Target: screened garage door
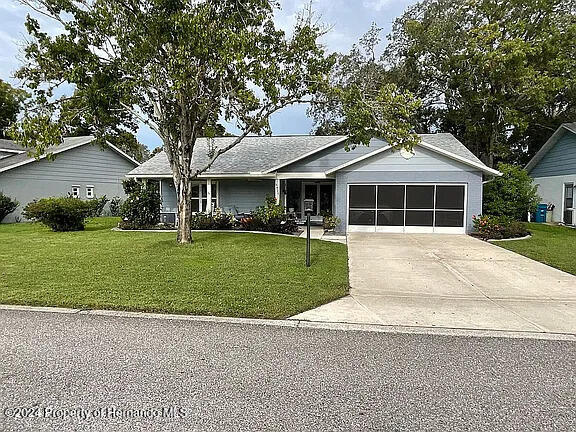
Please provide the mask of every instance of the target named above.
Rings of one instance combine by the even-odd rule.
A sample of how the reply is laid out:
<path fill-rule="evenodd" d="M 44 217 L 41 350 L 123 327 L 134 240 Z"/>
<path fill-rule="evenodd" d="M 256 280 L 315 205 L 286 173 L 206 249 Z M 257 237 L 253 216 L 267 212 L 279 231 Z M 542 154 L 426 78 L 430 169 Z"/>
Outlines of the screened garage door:
<path fill-rule="evenodd" d="M 365 184 L 361 185 L 349 185 L 348 214 L 348 232 L 396 232 L 429 233 L 465 233 L 465 217 L 466 185 L 456 184 Z"/>

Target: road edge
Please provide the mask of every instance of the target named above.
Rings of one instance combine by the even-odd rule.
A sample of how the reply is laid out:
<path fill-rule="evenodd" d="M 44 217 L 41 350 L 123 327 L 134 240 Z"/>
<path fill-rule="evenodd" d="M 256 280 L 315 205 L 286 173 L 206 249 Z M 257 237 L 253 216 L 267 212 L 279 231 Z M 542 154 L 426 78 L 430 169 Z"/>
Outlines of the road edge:
<path fill-rule="evenodd" d="M 348 331 L 401 334 L 447 336 L 460 337 L 506 338 L 519 339 L 530 339 L 564 341 L 576 342 L 576 335 L 567 333 L 525 332 L 489 329 L 473 329 L 438 327 L 395 326 L 378 324 L 361 324 L 342 322 L 328 322 L 297 320 L 282 320 L 224 317 L 210 316 L 184 315 L 123 311 L 90 309 L 82 309 L 0 304 L 0 310 L 27 312 L 108 317 L 187 321 L 210 323 L 297 328 L 304 329 L 321 329 L 337 331 Z"/>

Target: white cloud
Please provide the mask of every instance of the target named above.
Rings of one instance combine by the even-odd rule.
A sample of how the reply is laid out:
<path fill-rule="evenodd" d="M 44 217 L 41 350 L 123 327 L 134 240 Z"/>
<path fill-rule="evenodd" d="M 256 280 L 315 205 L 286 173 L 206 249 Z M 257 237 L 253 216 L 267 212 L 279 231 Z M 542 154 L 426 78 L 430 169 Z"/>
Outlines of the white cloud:
<path fill-rule="evenodd" d="M 363 5 L 366 8 L 372 9 L 378 12 L 382 11 L 384 9 L 388 6 L 393 3 L 394 0 L 364 0 Z"/>

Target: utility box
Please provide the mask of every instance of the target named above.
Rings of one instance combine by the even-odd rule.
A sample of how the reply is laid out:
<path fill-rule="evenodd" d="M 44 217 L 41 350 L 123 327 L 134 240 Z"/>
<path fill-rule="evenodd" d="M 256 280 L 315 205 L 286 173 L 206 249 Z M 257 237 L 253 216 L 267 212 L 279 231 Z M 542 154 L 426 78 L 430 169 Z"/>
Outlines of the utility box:
<path fill-rule="evenodd" d="M 548 205 L 546 204 L 539 204 L 535 215 L 535 220 L 533 220 L 537 223 L 545 223 L 547 219 L 547 215 Z"/>

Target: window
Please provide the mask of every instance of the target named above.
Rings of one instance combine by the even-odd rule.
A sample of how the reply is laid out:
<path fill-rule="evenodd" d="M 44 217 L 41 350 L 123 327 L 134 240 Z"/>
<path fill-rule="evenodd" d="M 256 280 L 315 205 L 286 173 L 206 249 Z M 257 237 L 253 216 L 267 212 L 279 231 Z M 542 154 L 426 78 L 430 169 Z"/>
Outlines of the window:
<path fill-rule="evenodd" d="M 192 188 L 192 212 L 205 212 L 207 208 L 207 203 L 208 197 L 207 190 L 207 186 L 206 182 L 194 184 Z M 218 188 L 216 182 L 212 182 L 211 187 L 212 201 L 212 210 L 216 208 L 218 200 L 217 199 Z"/>
<path fill-rule="evenodd" d="M 94 186 L 90 185 L 89 184 L 86 188 L 86 198 L 89 199 L 93 199 L 94 197 Z"/>
<path fill-rule="evenodd" d="M 72 186 L 72 190 L 71 195 L 73 198 L 80 198 L 80 186 Z"/>
<path fill-rule="evenodd" d="M 398 232 L 397 228 L 403 231 L 402 227 L 461 228 L 465 226 L 464 216 L 465 210 L 465 185 L 403 184 L 383 184 L 381 185 L 350 185 L 349 190 L 349 225 L 375 226 L 375 230 L 388 227 L 392 228 L 392 232 Z"/>

